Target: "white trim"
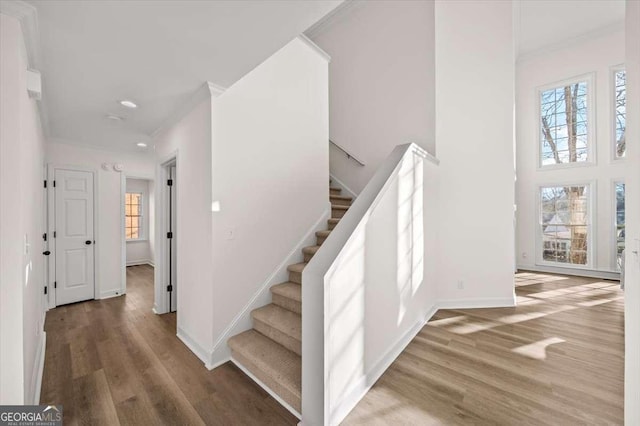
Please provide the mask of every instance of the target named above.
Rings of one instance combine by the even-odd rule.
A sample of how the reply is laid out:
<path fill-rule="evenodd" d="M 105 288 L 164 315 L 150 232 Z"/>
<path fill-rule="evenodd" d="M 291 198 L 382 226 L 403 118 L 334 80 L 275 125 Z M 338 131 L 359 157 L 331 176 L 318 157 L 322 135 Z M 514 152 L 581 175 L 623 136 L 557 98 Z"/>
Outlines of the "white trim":
<path fill-rule="evenodd" d="M 7 0 L 2 0 L 0 3 L 0 13 L 13 17 L 20 21 L 27 54 L 28 69 L 35 70 L 39 70 L 42 65 L 42 60 L 40 39 L 37 8 L 23 1 Z M 41 101 L 37 103 L 42 128 L 45 136 L 50 136 L 50 130 L 47 109 L 45 103 Z"/>
<path fill-rule="evenodd" d="M 99 297 L 96 297 L 96 299 L 101 299 L 99 300 L 106 299 L 122 296 L 122 295 L 126 293 L 124 292 L 120 289 L 111 289 L 113 290 L 108 290 L 100 293 Z"/>
<path fill-rule="evenodd" d="M 197 343 L 185 330 L 178 326 L 176 335 L 187 347 L 192 352 L 204 363 L 206 368 L 210 369 L 209 352 Z"/>
<path fill-rule="evenodd" d="M 537 141 L 536 170 L 541 171 L 555 170 L 568 168 L 596 166 L 598 163 L 597 158 L 596 97 L 597 89 L 595 72 L 591 72 L 541 86 L 535 87 L 536 116 L 537 120 L 535 129 L 536 133 L 535 141 Z M 542 165 L 541 117 L 541 93 L 551 89 L 555 89 L 577 83 L 585 80 L 587 84 L 587 161 L 567 163 Z"/>
<path fill-rule="evenodd" d="M 624 63 L 609 67 L 609 100 L 608 104 L 610 109 L 609 119 L 610 123 L 609 137 L 610 137 L 609 147 L 610 163 L 615 164 L 625 161 L 626 155 L 623 157 L 617 157 L 617 150 L 616 119 L 616 92 L 615 87 L 616 77 L 616 73 L 620 71 L 626 71 Z M 626 119 L 626 112 L 625 114 L 625 121 Z M 625 100 L 625 106 L 626 104 L 626 98 Z"/>
<path fill-rule="evenodd" d="M 468 309 L 489 308 L 516 307 L 516 300 L 515 295 L 511 297 L 499 298 L 471 298 L 449 299 L 441 299 L 437 301 L 437 305 L 438 309 Z"/>
<path fill-rule="evenodd" d="M 568 268 L 589 270 L 593 269 L 597 255 L 597 247 L 594 243 L 595 239 L 594 233 L 598 231 L 597 224 L 597 218 L 595 214 L 597 203 L 597 180 L 578 180 L 573 182 L 557 181 L 549 183 L 538 183 L 536 186 L 536 210 L 537 214 L 536 219 L 535 244 L 535 261 L 537 266 L 550 266 L 561 269 Z M 587 248 L 587 264 L 583 265 L 568 263 L 566 265 L 558 262 L 544 261 L 543 256 L 542 225 L 541 221 L 542 215 L 542 208 L 541 189 L 552 187 L 570 187 L 573 186 L 583 186 L 587 187 L 588 194 L 587 207 L 588 205 L 587 224 L 588 229 Z"/>
<path fill-rule="evenodd" d="M 352 386 L 350 390 L 346 392 L 340 403 L 336 406 L 331 414 L 329 424 L 339 424 L 359 402 L 376 382 L 392 364 L 397 358 L 401 354 L 437 311 L 438 307 L 435 303 L 427 311 L 423 319 L 417 321 L 414 325 L 398 338 L 394 344 L 389 348 L 360 380 Z"/>
<path fill-rule="evenodd" d="M 143 259 L 141 260 L 137 260 L 127 261 L 126 264 L 127 268 L 129 266 L 148 265 L 153 267 L 154 266 L 152 261 L 148 259 Z"/>
<path fill-rule="evenodd" d="M 41 331 L 41 336 L 37 350 L 35 359 L 33 372 L 32 383 L 33 395 L 32 400 L 29 404 L 35 405 L 39 405 L 41 392 L 45 358 L 46 344 L 46 332 Z"/>
<path fill-rule="evenodd" d="M 346 195 L 351 196 L 354 200 L 356 199 L 358 195 L 355 191 L 351 190 L 348 186 L 334 175 L 330 173 L 330 179 L 333 181 L 331 186 L 333 187 L 337 187 L 343 190 L 343 193 L 340 195 Z M 345 191 L 348 194 L 344 194 Z"/>
<path fill-rule="evenodd" d="M 300 413 L 292 407 L 285 401 L 276 393 L 272 390 L 264 383 L 254 375 L 239 362 L 232 357 L 231 356 L 230 361 L 232 362 L 256 383 L 261 387 L 280 404 L 289 411 L 300 420 L 302 417 Z"/>
<path fill-rule="evenodd" d="M 155 130 L 151 133 L 150 138 L 153 139 L 179 122 L 198 105 L 205 100 L 208 99 L 216 98 L 223 94 L 226 89 L 207 81 L 200 86 L 190 97 L 186 102 L 181 105 Z"/>
<path fill-rule="evenodd" d="M 300 34 L 297 38 L 312 49 L 314 51 L 319 54 L 319 55 L 328 62 L 332 61 L 331 60 L 331 56 L 321 48 L 305 35 L 304 34 Z"/>
<path fill-rule="evenodd" d="M 581 269 L 566 267 L 556 267 L 543 265 L 519 264 L 517 267 L 519 272 L 530 272 L 549 273 L 563 275 L 575 276 L 613 280 L 620 280 L 620 272 L 588 269 Z"/>
<path fill-rule="evenodd" d="M 300 261 L 301 249 L 306 246 L 313 245 L 316 231 L 318 231 L 326 228 L 326 221 L 330 216 L 331 209 L 330 202 L 318 220 L 311 226 L 300 240 L 293 247 L 260 286 L 246 304 L 223 331 L 215 342 L 211 353 L 210 364 L 217 365 L 222 360 L 230 357 L 230 350 L 225 344 L 230 337 L 252 328 L 252 324 L 251 311 L 270 302 L 270 288 L 274 285 L 286 281 L 288 274 L 287 267 L 291 264 Z"/>
<path fill-rule="evenodd" d="M 624 19 L 607 26 L 601 27 L 587 33 L 570 38 L 557 42 L 545 45 L 518 55 L 515 60 L 517 64 L 531 60 L 561 50 L 579 45 L 591 40 L 606 36 L 620 31 L 624 31 L 625 25 Z M 515 4 L 520 2 L 514 2 Z"/>
<path fill-rule="evenodd" d="M 121 173 L 120 190 L 120 224 L 121 246 L 121 289 L 123 293 L 126 293 L 127 286 L 126 267 L 127 263 L 126 246 L 127 243 L 126 234 L 126 182 L 127 176 L 123 173 Z"/>
<path fill-rule="evenodd" d="M 313 39 L 328 30 L 333 23 L 339 21 L 349 11 L 357 6 L 362 6 L 365 2 L 350 0 L 345 0 L 304 32 L 306 36 Z"/>

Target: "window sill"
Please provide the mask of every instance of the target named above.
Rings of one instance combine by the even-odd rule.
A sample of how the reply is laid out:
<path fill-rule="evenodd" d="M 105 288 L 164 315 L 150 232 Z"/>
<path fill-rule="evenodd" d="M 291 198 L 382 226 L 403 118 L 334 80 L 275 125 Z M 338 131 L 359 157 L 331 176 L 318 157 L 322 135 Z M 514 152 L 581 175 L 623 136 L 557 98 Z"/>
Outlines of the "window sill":
<path fill-rule="evenodd" d="M 126 242 L 129 243 L 147 242 L 150 240 L 143 238 L 141 239 L 127 239 Z"/>

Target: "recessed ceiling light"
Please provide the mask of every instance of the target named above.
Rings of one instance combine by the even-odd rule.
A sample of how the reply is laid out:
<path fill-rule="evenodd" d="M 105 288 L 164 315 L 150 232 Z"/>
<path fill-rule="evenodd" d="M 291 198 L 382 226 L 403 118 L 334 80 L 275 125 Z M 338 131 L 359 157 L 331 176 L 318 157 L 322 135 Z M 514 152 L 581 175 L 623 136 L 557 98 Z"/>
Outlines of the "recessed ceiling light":
<path fill-rule="evenodd" d="M 140 147 L 147 147 L 147 144 L 145 143 L 139 142 L 141 143 L 137 143 L 137 146 Z"/>
<path fill-rule="evenodd" d="M 123 106 L 132 109 L 137 108 L 137 104 L 132 101 L 128 100 L 122 100 L 118 102 Z"/>
<path fill-rule="evenodd" d="M 106 117 L 107 119 L 115 121 L 123 121 L 124 119 L 125 118 L 112 114 L 107 114 Z"/>

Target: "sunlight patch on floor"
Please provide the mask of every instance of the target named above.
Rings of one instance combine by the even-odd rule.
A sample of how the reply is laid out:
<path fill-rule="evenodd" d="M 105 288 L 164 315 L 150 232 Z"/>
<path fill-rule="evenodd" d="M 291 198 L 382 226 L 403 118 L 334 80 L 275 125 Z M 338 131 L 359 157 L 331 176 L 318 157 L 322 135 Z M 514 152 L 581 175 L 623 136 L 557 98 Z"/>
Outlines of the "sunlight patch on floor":
<path fill-rule="evenodd" d="M 552 337 L 529 344 L 514 348 L 511 351 L 529 358 L 540 360 L 543 360 L 547 358 L 547 354 L 546 353 L 547 349 L 550 345 L 567 342 L 565 340 L 557 337 Z"/>

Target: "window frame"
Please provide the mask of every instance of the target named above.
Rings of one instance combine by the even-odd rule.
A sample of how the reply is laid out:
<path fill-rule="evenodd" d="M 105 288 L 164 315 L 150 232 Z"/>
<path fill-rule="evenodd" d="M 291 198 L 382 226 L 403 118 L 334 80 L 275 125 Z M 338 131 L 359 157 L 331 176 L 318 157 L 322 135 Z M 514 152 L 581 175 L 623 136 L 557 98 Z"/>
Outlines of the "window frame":
<path fill-rule="evenodd" d="M 610 123 L 610 141 L 609 148 L 611 163 L 624 162 L 628 156 L 620 157 L 617 156 L 616 112 L 616 74 L 620 71 L 626 71 L 625 64 L 619 64 L 614 66 L 610 67 L 609 80 L 610 80 L 609 89 L 609 97 L 610 113 L 609 117 Z M 625 120 L 626 118 L 626 112 L 625 114 Z"/>
<path fill-rule="evenodd" d="M 578 180 L 569 182 L 555 181 L 536 184 L 537 193 L 536 198 L 536 209 L 537 214 L 536 225 L 536 253 L 535 257 L 537 266 L 541 266 L 554 267 L 566 269 L 573 269 L 594 270 L 594 259 L 597 259 L 597 248 L 595 244 L 594 232 L 597 232 L 596 218 L 594 214 L 596 203 L 596 196 L 597 182 L 594 180 L 583 181 Z M 587 241 L 587 261 L 584 265 L 569 263 L 552 262 L 543 259 L 543 254 L 542 215 L 542 200 L 541 191 L 543 188 L 556 187 L 567 187 L 570 186 L 586 186 L 588 191 L 587 210 L 587 226 L 588 230 Z"/>
<path fill-rule="evenodd" d="M 626 228 L 626 183 L 624 178 L 612 178 L 610 187 L 612 196 L 611 198 L 612 212 L 611 228 L 612 232 L 612 248 L 611 253 L 612 259 L 613 271 L 617 272 L 621 271 L 618 265 L 617 242 L 617 197 L 616 186 L 619 184 L 625 185 L 625 230 Z M 626 247 L 626 240 L 625 242 L 625 249 Z"/>
<path fill-rule="evenodd" d="M 580 167 L 591 167 L 597 165 L 596 128 L 596 115 L 595 111 L 596 101 L 596 80 L 594 71 L 567 79 L 562 80 L 536 87 L 535 91 L 536 115 L 536 125 L 535 127 L 536 135 L 535 139 L 537 144 L 536 166 L 536 170 L 541 171 Z M 586 95 L 587 101 L 587 161 L 580 162 L 542 165 L 542 161 L 543 157 L 542 152 L 543 148 L 541 138 L 541 106 L 542 108 L 541 96 L 543 92 L 551 89 L 555 89 L 584 81 L 587 83 L 587 91 Z"/>
<path fill-rule="evenodd" d="M 125 241 L 128 242 L 147 241 L 144 225 L 145 221 L 144 220 L 144 192 L 136 191 L 125 191 L 125 198 L 124 202 L 125 210 L 124 229 L 125 237 Z M 127 231 L 126 220 L 127 217 L 134 217 L 132 216 L 127 216 L 126 211 L 127 202 L 126 198 L 127 194 L 135 194 L 140 196 L 139 212 L 138 219 L 139 217 L 138 230 L 138 238 L 126 238 Z"/>

